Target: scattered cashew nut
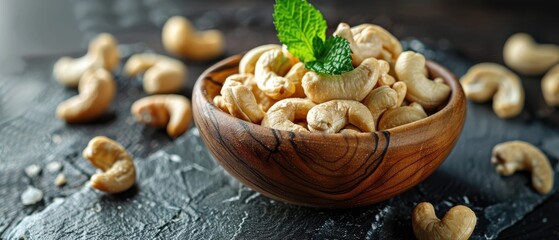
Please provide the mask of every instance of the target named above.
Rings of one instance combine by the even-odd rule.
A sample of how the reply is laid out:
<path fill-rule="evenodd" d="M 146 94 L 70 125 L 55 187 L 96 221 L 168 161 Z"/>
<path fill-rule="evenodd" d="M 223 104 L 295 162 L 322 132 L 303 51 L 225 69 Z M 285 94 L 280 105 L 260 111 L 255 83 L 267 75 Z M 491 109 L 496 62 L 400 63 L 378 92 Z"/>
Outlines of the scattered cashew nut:
<path fill-rule="evenodd" d="M 275 50 L 270 50 L 262 54 L 258 60 L 255 67 L 255 78 L 258 88 L 270 97 L 277 100 L 287 98 L 294 94 L 296 87 L 289 79 L 283 77 L 289 70 L 292 66 L 292 62 L 289 58 L 285 57 L 281 49 L 273 49 Z"/>
<path fill-rule="evenodd" d="M 389 109 L 382 114 L 378 123 L 378 130 L 385 130 L 417 121 L 427 117 L 428 116 L 421 105 L 417 103 L 413 103 L 408 106 L 403 106 L 393 109 Z"/>
<path fill-rule="evenodd" d="M 433 205 L 427 202 L 421 202 L 414 208 L 412 218 L 412 226 L 415 236 L 420 240 L 445 240 L 449 239 L 456 240 L 467 240 L 471 235 L 477 222 L 477 218 L 474 212 L 468 207 L 461 205 L 454 206 L 445 214 L 442 220 L 437 217 Z"/>
<path fill-rule="evenodd" d="M 213 30 L 199 31 L 194 28 L 189 20 L 181 16 L 173 16 L 167 20 L 163 27 L 162 34 L 162 42 L 164 47 L 169 53 L 194 60 L 201 61 L 205 61 L 215 59 L 224 53 L 225 45 L 224 35 L 218 30 Z"/>
<path fill-rule="evenodd" d="M 60 83 L 68 87 L 77 87 L 82 76 L 86 71 L 98 68 L 104 68 L 111 72 L 120 64 L 120 53 L 118 47 L 118 43 L 114 37 L 107 33 L 102 33 L 90 41 L 87 54 L 79 58 L 63 57 L 54 64 L 53 71 L 54 78 Z"/>
<path fill-rule="evenodd" d="M 552 44 L 538 44 L 529 34 L 523 33 L 517 33 L 513 35 L 505 42 L 503 51 L 504 63 L 511 68 L 521 73 L 528 75 L 536 75 L 541 74 L 548 70 L 550 67 L 559 62 L 559 46 Z"/>
<path fill-rule="evenodd" d="M 254 81 L 254 76 L 251 74 L 235 74 L 228 77 L 224 83 L 220 92 L 225 106 L 230 114 L 235 117 L 239 118 L 243 120 L 258 124 L 261 122 L 264 117 L 265 113 L 260 107 L 251 89 L 250 83 Z"/>
<path fill-rule="evenodd" d="M 296 98 L 288 98 L 279 101 L 274 104 L 267 112 L 262 122 L 262 126 L 276 129 L 280 130 L 298 132 L 309 132 L 305 127 L 295 123 L 295 121 L 307 118 L 308 111 L 316 105 L 312 101 L 308 99 Z"/>
<path fill-rule="evenodd" d="M 176 93 L 181 91 L 185 85 L 187 69 L 183 63 L 175 59 L 166 56 L 155 54 L 143 53 L 145 54 L 136 54 L 129 58 L 124 67 L 124 72 L 129 76 L 135 76 L 141 73 L 145 72 L 143 79 L 143 87 L 145 92 L 149 94 L 161 94 Z"/>
<path fill-rule="evenodd" d="M 136 120 L 141 123 L 157 128 L 161 128 L 165 127 L 168 135 L 174 138 L 183 134 L 189 128 L 192 118 L 192 111 L 190 101 L 182 95 L 169 94 L 167 95 L 154 95 L 142 98 L 133 103 L 131 108 L 131 112 Z"/>
<path fill-rule="evenodd" d="M 90 70 L 84 73 L 79 82 L 79 88 L 78 86 L 79 95 L 73 97 L 59 104 L 56 110 L 57 117 L 69 123 L 78 123 L 91 121 L 101 116 L 109 107 L 116 93 L 116 84 L 113 79 L 112 74 L 102 68 L 94 70 Z"/>
<path fill-rule="evenodd" d="M 275 44 L 268 44 L 266 45 L 262 45 L 252 49 L 247 52 L 241 59 L 239 65 L 239 73 L 244 74 L 253 74 L 255 73 L 255 69 L 256 63 L 261 56 L 266 52 L 270 50 L 279 49 L 283 48 L 279 45 Z"/>
<path fill-rule="evenodd" d="M 450 87 L 443 83 L 439 83 L 431 80 L 425 76 L 423 72 L 425 67 L 425 59 L 423 55 L 410 51 L 406 51 L 401 54 L 396 61 L 395 66 L 395 71 L 398 79 L 407 85 L 407 92 L 406 99 L 411 102 L 416 102 L 422 105 L 426 110 L 432 110 L 444 104 L 447 100 L 451 91 Z"/>
<path fill-rule="evenodd" d="M 402 48 L 400 42 L 393 35 L 383 28 L 379 26 L 371 24 L 362 24 L 351 28 L 347 23 L 340 23 L 333 35 L 343 37 L 350 43 L 350 47 L 352 51 L 352 62 L 354 66 L 359 66 L 364 59 L 371 58 L 382 59 L 388 61 L 392 61 L 397 58 L 402 51 Z"/>
<path fill-rule="evenodd" d="M 309 130 L 312 132 L 337 133 L 348 124 L 352 124 L 364 132 L 375 132 L 375 123 L 372 115 L 366 106 L 359 102 L 351 100 L 334 100 L 319 104 L 314 107 L 308 112 L 307 119 Z"/>
<path fill-rule="evenodd" d="M 554 173 L 549 161 L 545 154 L 532 144 L 522 141 L 511 141 L 498 144 L 493 148 L 491 162 L 499 173 L 506 176 L 511 175 L 518 170 L 526 170 L 531 172 L 533 188 L 540 193 L 545 194 L 550 192 L 553 188 L 554 176 L 553 178 Z"/>
<path fill-rule="evenodd" d="M 487 101 L 493 97 L 493 109 L 499 118 L 508 118 L 516 116 L 522 111 L 524 104 L 524 90 L 519 77 L 514 73 L 505 67 L 501 65 L 493 63 L 480 63 L 471 67 L 460 80 L 463 89 L 467 98 L 477 102 L 483 102 Z"/>
<path fill-rule="evenodd" d="M 548 106 L 559 106 L 559 64 L 549 70 L 544 76 L 541 82 L 541 85 L 543 96 Z"/>
<path fill-rule="evenodd" d="M 117 193 L 125 191 L 134 185 L 136 177 L 136 170 L 132 158 L 123 146 L 113 140 L 103 136 L 92 138 L 83 152 L 83 157 L 91 163 L 91 164 L 104 172 L 93 175 L 90 180 L 91 187 L 92 187 L 101 191 L 111 193 Z"/>
<path fill-rule="evenodd" d="M 307 96 L 316 103 L 321 103 L 332 100 L 340 99 L 361 101 L 367 96 L 377 83 L 380 73 L 379 61 L 373 58 L 368 58 L 361 63 L 358 67 L 351 71 L 338 75 L 323 75 L 310 71 L 305 74 L 302 80 L 302 85 Z"/>

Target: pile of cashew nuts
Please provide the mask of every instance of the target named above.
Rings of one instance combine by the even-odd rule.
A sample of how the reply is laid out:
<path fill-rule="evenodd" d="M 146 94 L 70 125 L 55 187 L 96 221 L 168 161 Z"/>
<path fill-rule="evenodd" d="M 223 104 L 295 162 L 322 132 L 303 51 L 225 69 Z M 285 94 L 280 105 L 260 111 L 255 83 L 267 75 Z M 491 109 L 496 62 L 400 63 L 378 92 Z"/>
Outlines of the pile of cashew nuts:
<path fill-rule="evenodd" d="M 356 69 L 339 75 L 328 75 L 318 74 L 305 68 L 304 64 L 290 54 L 285 46 L 271 44 L 259 46 L 248 51 L 242 58 L 239 64 L 239 73 L 226 77 L 219 94 L 213 100 L 214 104 L 224 111 L 240 119 L 264 126 L 280 130 L 299 132 L 343 133 L 371 132 L 388 129 L 420 120 L 444 107 L 451 92 L 450 87 L 438 79 L 430 79 L 427 73 L 424 56 L 418 53 L 409 51 L 403 52 L 400 42 L 390 33 L 382 27 L 371 24 L 364 24 L 353 27 L 341 22 L 333 35 L 347 39 L 352 50 L 352 62 Z"/>
<path fill-rule="evenodd" d="M 109 33 L 102 33 L 90 41 L 87 53 L 80 58 L 63 57 L 54 64 L 53 76 L 58 83 L 70 88 L 78 88 L 78 95 L 59 104 L 55 116 L 69 123 L 82 123 L 95 121 L 104 115 L 109 109 L 118 89 L 113 74 L 120 65 L 121 55 L 116 38 Z M 130 56 L 122 68 L 122 72 L 129 77 L 141 76 L 144 92 L 149 95 L 134 102 L 131 107 L 131 114 L 137 122 L 156 128 L 165 128 L 168 135 L 174 139 L 187 131 L 192 121 L 191 103 L 187 98 L 179 94 L 184 88 L 187 82 L 187 68 L 182 61 L 164 55 L 151 53 L 141 53 Z M 104 192 L 117 193 L 129 189 L 135 182 L 135 169 L 132 158 L 124 148 L 115 141 L 104 137 L 96 137 L 90 141 L 82 156 L 104 172 L 93 175 L 90 182 L 92 187 Z M 185 17 L 175 16 L 168 19 L 162 30 L 162 44 L 171 55 L 196 61 L 205 61 L 215 59 L 224 53 L 224 37 L 219 30 L 197 31 Z"/>

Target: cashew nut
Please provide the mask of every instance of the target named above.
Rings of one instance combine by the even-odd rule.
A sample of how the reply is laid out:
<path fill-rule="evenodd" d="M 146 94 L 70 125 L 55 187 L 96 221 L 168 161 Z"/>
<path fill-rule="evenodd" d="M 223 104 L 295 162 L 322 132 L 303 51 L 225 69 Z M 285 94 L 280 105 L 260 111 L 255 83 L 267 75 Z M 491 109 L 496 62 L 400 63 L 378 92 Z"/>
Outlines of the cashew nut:
<path fill-rule="evenodd" d="M 256 63 L 263 53 L 268 52 L 266 51 L 277 49 L 281 49 L 281 46 L 276 44 L 266 44 L 268 45 L 263 45 L 252 49 L 247 52 L 241 59 L 239 65 L 239 73 L 244 74 L 253 74 L 255 73 L 255 69 Z"/>
<path fill-rule="evenodd" d="M 410 51 L 406 51 L 401 54 L 396 61 L 395 66 L 395 71 L 398 79 L 407 85 L 407 89 L 406 100 L 413 102 L 417 102 L 428 110 L 432 110 L 444 104 L 447 100 L 451 91 L 450 87 L 443 83 L 439 83 L 431 80 L 425 76 L 423 72 L 425 67 L 425 59 L 423 55 Z"/>
<path fill-rule="evenodd" d="M 82 76 L 86 71 L 99 68 L 104 68 L 111 72 L 120 64 L 120 53 L 118 47 L 118 43 L 114 37 L 107 33 L 100 34 L 90 41 L 87 54 L 79 58 L 63 57 L 54 64 L 53 73 L 54 78 L 60 83 L 68 87 L 77 87 Z"/>
<path fill-rule="evenodd" d="M 312 101 L 308 99 L 296 98 L 288 98 L 279 101 L 274 104 L 267 112 L 262 122 L 262 126 L 276 129 L 280 130 L 298 132 L 309 132 L 306 128 L 293 122 L 298 120 L 305 119 L 310 109 L 316 105 Z"/>
<path fill-rule="evenodd" d="M 375 132 L 375 123 L 372 115 L 365 105 L 359 102 L 351 100 L 334 100 L 319 104 L 314 107 L 308 112 L 307 119 L 309 130 L 312 132 L 336 133 L 349 124 L 352 124 L 364 132 Z"/>
<path fill-rule="evenodd" d="M 292 66 L 292 63 L 290 59 L 284 56 L 281 49 L 273 49 L 275 50 L 270 50 L 262 54 L 258 60 L 255 67 L 255 77 L 258 88 L 270 97 L 277 100 L 289 97 L 295 92 L 296 88 L 292 82 L 283 76 L 287 73 Z"/>
<path fill-rule="evenodd" d="M 420 240 L 445 240 L 449 239 L 456 240 L 467 240 L 471 235 L 475 227 L 477 220 L 475 213 L 468 207 L 461 205 L 454 206 L 445 214 L 442 220 L 437 217 L 433 205 L 427 202 L 421 202 L 414 208 L 412 218 L 412 226 L 415 236 Z"/>
<path fill-rule="evenodd" d="M 92 139 L 84 150 L 83 153 L 83 157 L 91 163 L 91 164 L 104 172 L 93 175 L 90 180 L 91 187 L 109 193 L 117 193 L 125 191 L 134 185 L 136 177 L 136 170 L 132 158 L 122 145 L 104 136 L 99 136 Z"/>
<path fill-rule="evenodd" d="M 502 175 L 508 176 L 511 175 L 518 170 L 526 170 L 531 172 L 533 188 L 538 192 L 543 194 L 548 193 L 553 189 L 554 173 L 549 161 L 545 154 L 532 144 L 522 141 L 510 141 L 504 143 L 498 144 L 493 148 L 492 153 L 491 163 L 495 166 L 497 171 Z"/>
<path fill-rule="evenodd" d="M 379 26 L 371 24 L 362 24 L 351 28 L 347 23 L 340 23 L 333 35 L 343 37 L 350 43 L 350 47 L 352 51 L 352 62 L 354 66 L 358 66 L 364 59 L 371 58 L 382 59 L 390 62 L 397 58 L 402 51 L 402 48 L 400 43 L 393 35 L 383 28 Z"/>
<path fill-rule="evenodd" d="M 392 90 L 393 88 L 396 92 L 398 97 L 396 105 L 392 108 L 394 108 L 402 106 L 403 103 L 407 94 L 407 85 L 403 82 L 397 82 L 392 85 Z"/>
<path fill-rule="evenodd" d="M 94 120 L 103 114 L 109 107 L 116 93 L 116 84 L 113 79 L 112 74 L 102 68 L 94 70 L 90 70 L 84 73 L 80 81 L 78 89 L 79 95 L 73 97 L 59 104 L 56 110 L 57 117 L 69 123 L 77 123 L 86 122 Z"/>
<path fill-rule="evenodd" d="M 543 96 L 546 102 L 549 106 L 558 106 L 559 104 L 559 65 L 556 65 L 556 66 L 550 69 L 544 76 L 542 80 L 541 85 Z"/>
<path fill-rule="evenodd" d="M 302 84 L 305 93 L 314 103 L 321 103 L 332 100 L 338 99 L 362 101 L 373 88 L 376 84 L 380 75 L 379 61 L 373 58 L 367 58 L 358 67 L 351 71 L 340 75 L 323 75 L 310 71 L 305 74 L 302 80 Z"/>
<path fill-rule="evenodd" d="M 345 126 L 342 130 L 341 128 L 340 133 L 345 134 L 351 134 L 349 135 L 354 134 L 361 133 L 362 131 L 358 128 L 353 125 L 349 125 Z"/>
<path fill-rule="evenodd" d="M 223 98 L 224 104 L 230 114 L 235 117 L 254 123 L 260 123 L 264 117 L 265 113 L 260 107 L 251 89 L 250 83 L 254 81 L 254 76 L 251 74 L 234 74 L 227 78 L 220 92 Z"/>
<path fill-rule="evenodd" d="M 141 123 L 157 128 L 161 128 L 165 127 L 168 135 L 174 138 L 183 134 L 188 128 L 192 119 L 192 111 L 190 102 L 186 97 L 179 95 L 170 94 L 166 95 L 154 95 L 142 98 L 133 103 L 131 108 L 131 112 L 136 120 Z"/>
<path fill-rule="evenodd" d="M 391 68 L 390 67 L 390 63 L 387 62 L 383 60 L 379 60 L 379 65 L 381 74 L 377 83 L 377 86 L 392 86 L 396 81 L 396 79 L 392 76 L 389 73 Z"/>
<path fill-rule="evenodd" d="M 516 116 L 522 111 L 524 104 L 524 91 L 519 77 L 514 73 L 503 66 L 493 63 L 480 63 L 471 67 L 460 80 L 463 89 L 467 98 L 477 102 L 483 102 L 487 101 L 493 97 L 493 111 L 501 118 L 508 118 Z"/>
<path fill-rule="evenodd" d="M 141 73 L 145 72 L 143 79 L 143 87 L 145 92 L 149 94 L 161 94 L 176 93 L 181 91 L 186 81 L 186 66 L 181 62 L 175 59 L 163 55 L 144 53 L 146 54 L 135 54 L 127 61 L 124 67 L 125 73 L 129 76 L 135 76 Z"/>
<path fill-rule="evenodd" d="M 393 109 L 389 109 L 382 114 L 378 123 L 378 130 L 385 130 L 417 121 L 427 117 L 426 113 L 421 105 L 417 103 L 413 103 L 408 106 L 403 106 Z"/>
<path fill-rule="evenodd" d="M 205 61 L 214 59 L 222 55 L 225 49 L 224 38 L 223 34 L 217 30 L 198 31 L 194 28 L 189 20 L 181 16 L 173 16 L 167 20 L 163 27 L 162 34 L 162 42 L 164 47 L 169 53 L 194 60 L 201 61 Z"/>
<path fill-rule="evenodd" d="M 285 78 L 289 80 L 291 83 L 295 85 L 295 91 L 291 97 L 298 98 L 304 98 L 306 97 L 302 84 L 302 79 L 303 77 L 309 70 L 306 69 L 303 63 L 299 62 L 292 66 L 292 67 L 289 71 L 285 76 Z"/>
<path fill-rule="evenodd" d="M 398 93 L 393 89 L 387 86 L 381 86 L 371 91 L 367 96 L 362 102 L 369 110 L 373 117 L 375 123 L 377 123 L 380 116 L 384 112 L 388 109 L 393 108 L 397 105 L 398 101 Z"/>
<path fill-rule="evenodd" d="M 523 33 L 517 33 L 513 35 L 505 42 L 503 52 L 504 62 L 511 68 L 521 73 L 529 75 L 537 75 L 543 73 L 555 64 L 559 62 L 559 46 L 552 44 L 538 44 L 529 34 Z"/>

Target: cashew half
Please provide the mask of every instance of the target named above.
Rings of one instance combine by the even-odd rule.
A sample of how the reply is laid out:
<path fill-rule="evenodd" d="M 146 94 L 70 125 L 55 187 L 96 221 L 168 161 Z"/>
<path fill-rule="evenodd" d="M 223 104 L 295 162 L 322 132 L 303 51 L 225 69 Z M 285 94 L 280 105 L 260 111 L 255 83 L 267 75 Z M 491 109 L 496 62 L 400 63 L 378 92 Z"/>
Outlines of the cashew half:
<path fill-rule="evenodd" d="M 83 157 L 96 167 L 104 172 L 95 174 L 91 177 L 90 181 L 91 187 L 109 193 L 117 193 L 125 191 L 134 185 L 136 177 L 136 170 L 132 158 L 122 145 L 104 136 L 99 136 L 92 139 L 84 150 L 83 153 Z"/>
<path fill-rule="evenodd" d="M 270 97 L 277 100 L 289 97 L 295 92 L 296 88 L 292 82 L 283 76 L 287 73 L 292 66 L 292 63 L 290 59 L 284 56 L 281 49 L 273 49 L 275 50 L 270 50 L 262 54 L 256 64 L 255 71 L 255 77 L 258 88 Z"/>
<path fill-rule="evenodd" d="M 356 26 L 352 28 L 346 23 L 340 23 L 333 35 L 343 37 L 350 43 L 350 47 L 352 51 L 352 62 L 354 66 L 359 66 L 364 59 L 371 58 L 382 59 L 390 62 L 397 58 L 402 51 L 402 48 L 400 43 L 393 35 L 383 28 L 379 26 L 371 24 L 364 24 Z"/>
<path fill-rule="evenodd" d="M 194 60 L 201 61 L 205 61 L 215 59 L 224 53 L 225 47 L 225 42 L 223 34 L 217 30 L 198 31 L 194 28 L 189 20 L 181 16 L 173 16 L 167 20 L 163 27 L 162 34 L 162 42 L 164 47 L 169 53 Z"/>
<path fill-rule="evenodd" d="M 453 207 L 445 214 L 442 220 L 437 217 L 432 204 L 425 202 L 421 202 L 414 208 L 412 218 L 412 225 L 415 236 L 420 240 L 445 240 L 449 239 L 456 240 L 467 240 L 471 235 L 477 222 L 477 218 L 474 212 L 466 206 L 460 205 Z"/>
<path fill-rule="evenodd" d="M 439 83 L 431 80 L 425 76 L 423 72 L 425 67 L 425 59 L 423 55 L 410 51 L 406 51 L 401 54 L 396 61 L 395 66 L 395 71 L 398 79 L 407 85 L 407 92 L 406 99 L 412 102 L 416 102 L 422 105 L 426 110 L 432 110 L 445 104 L 449 96 L 451 91 L 450 87 L 443 83 Z"/>
<path fill-rule="evenodd" d="M 283 47 L 282 46 L 275 44 L 269 44 L 265 45 L 259 46 L 248 51 L 241 59 L 239 65 L 239 73 L 244 74 L 253 74 L 255 73 L 255 69 L 256 63 L 263 53 L 267 52 L 267 51 L 276 49 L 280 49 Z"/>
<path fill-rule="evenodd" d="M 154 95 L 142 98 L 133 103 L 131 108 L 131 112 L 136 120 L 141 123 L 157 128 L 161 128 L 165 127 L 168 135 L 174 138 L 183 134 L 189 128 L 192 118 L 192 111 L 190 102 L 186 97 L 179 95 L 170 94 L 166 95 Z"/>
<path fill-rule="evenodd" d="M 276 129 L 280 130 L 298 132 L 309 132 L 305 127 L 295 123 L 298 120 L 305 119 L 310 109 L 316 105 L 312 101 L 308 99 L 296 98 L 288 98 L 279 101 L 274 104 L 267 112 L 262 122 L 262 126 Z"/>
<path fill-rule="evenodd" d="M 339 99 L 361 101 L 367 96 L 377 83 L 380 73 L 379 61 L 373 58 L 368 58 L 361 63 L 358 67 L 351 71 L 340 75 L 323 75 L 310 71 L 305 74 L 302 80 L 302 85 L 307 96 L 316 103 L 322 103 L 327 101 Z"/>
<path fill-rule="evenodd" d="M 385 130 L 417 121 L 427 117 L 428 116 L 419 103 L 413 103 L 408 106 L 404 106 L 393 109 L 389 109 L 382 114 L 378 123 L 378 130 Z"/>
<path fill-rule="evenodd" d="M 129 58 L 124 67 L 125 73 L 129 76 L 135 76 L 141 73 L 145 72 L 143 79 L 143 87 L 145 92 L 149 94 L 161 94 L 176 93 L 181 91 L 185 85 L 187 69 L 183 63 L 175 59 L 163 55 L 144 53 L 146 54 L 136 54 Z"/>
<path fill-rule="evenodd" d="M 480 63 L 471 67 L 460 80 L 463 89 L 467 98 L 477 102 L 483 102 L 487 101 L 493 97 L 493 111 L 501 118 L 508 118 L 516 116 L 522 111 L 524 104 L 524 90 L 519 77 L 514 73 L 503 66 L 493 63 Z"/>
<path fill-rule="evenodd" d="M 526 170 L 531 172 L 533 186 L 538 192 L 543 194 L 548 193 L 553 189 L 554 173 L 549 161 L 545 154 L 532 144 L 522 141 L 510 141 L 504 143 L 498 144 L 493 148 L 491 162 L 499 173 L 506 176 L 511 175 L 518 170 Z"/>
<path fill-rule="evenodd" d="M 309 129 L 312 132 L 336 133 L 349 124 L 352 124 L 364 132 L 375 132 L 375 123 L 372 115 L 365 105 L 359 102 L 351 100 L 334 100 L 319 104 L 314 107 L 308 112 L 307 119 Z"/>
<path fill-rule="evenodd" d="M 543 96 L 548 106 L 559 106 L 559 64 L 549 70 L 544 76 L 542 80 L 541 85 Z"/>
<path fill-rule="evenodd" d="M 398 96 L 397 92 L 393 89 L 387 86 L 381 86 L 371 91 L 365 98 L 362 102 L 369 110 L 373 117 L 375 123 L 377 123 L 380 116 L 384 112 L 388 109 L 393 108 L 397 105 L 398 101 Z"/>
<path fill-rule="evenodd" d="M 231 115 L 240 119 L 258 124 L 261 122 L 264 117 L 265 113 L 260 107 L 251 89 L 252 89 L 251 82 L 254 82 L 254 76 L 251 74 L 234 74 L 227 78 L 220 92 L 222 96 L 226 108 Z"/>
<path fill-rule="evenodd" d="M 104 69 L 100 68 L 95 70 L 90 70 L 84 73 L 80 81 L 78 89 L 79 95 L 73 97 L 59 104 L 56 110 L 57 117 L 69 123 L 77 123 L 86 122 L 94 120 L 107 111 L 116 93 L 116 84 L 111 73 Z"/>
<path fill-rule="evenodd" d="M 114 37 L 107 33 L 100 34 L 90 41 L 87 54 L 79 58 L 63 57 L 54 64 L 53 73 L 54 78 L 60 83 L 68 87 L 77 87 L 82 76 L 86 71 L 100 68 L 104 68 L 111 72 L 120 64 L 120 53 L 118 47 L 118 43 Z"/>
<path fill-rule="evenodd" d="M 536 75 L 541 74 L 548 70 L 550 67 L 559 62 L 559 46 L 552 44 L 538 44 L 529 34 L 523 33 L 517 33 L 513 35 L 505 42 L 503 52 L 504 62 L 511 68 L 521 73 L 528 75 Z"/>

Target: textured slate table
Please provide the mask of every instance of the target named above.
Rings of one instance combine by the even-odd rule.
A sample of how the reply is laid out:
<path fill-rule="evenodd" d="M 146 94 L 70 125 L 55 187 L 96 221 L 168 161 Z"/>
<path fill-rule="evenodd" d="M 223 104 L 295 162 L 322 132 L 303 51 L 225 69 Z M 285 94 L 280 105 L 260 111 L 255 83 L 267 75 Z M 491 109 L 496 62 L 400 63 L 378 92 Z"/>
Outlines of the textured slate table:
<path fill-rule="evenodd" d="M 108 115 L 95 123 L 69 126 L 53 117 L 56 105 L 77 92 L 57 85 L 49 74 L 56 58 L 65 55 L 81 56 L 87 43 L 98 32 L 108 31 L 116 36 L 124 53 L 123 61 L 133 53 L 151 51 L 163 53 L 159 35 L 161 26 L 168 17 L 176 14 L 190 17 L 199 28 L 219 28 L 227 34 L 227 56 L 263 44 L 277 42 L 271 19 L 272 4 L 255 1 L 160 1 L 69 1 L 59 0 L 46 3 L 30 3 L 8 0 L 4 4 L 0 28 L 4 36 L 0 43 L 0 158 L 0 238 L 63 239 L 89 238 L 111 239 L 412 239 L 411 212 L 417 202 L 428 201 L 434 204 L 440 216 L 453 205 L 462 204 L 472 207 L 479 219 L 472 239 L 559 239 L 559 195 L 555 186 L 552 194 L 542 196 L 532 191 L 527 173 L 500 178 L 489 162 L 491 147 L 502 141 L 520 139 L 533 143 L 545 150 L 558 174 L 559 136 L 556 109 L 545 106 L 539 87 L 539 77 L 522 77 L 527 94 L 525 111 L 516 119 L 500 120 L 492 113 L 490 104 L 469 104 L 466 125 L 458 144 L 443 165 L 428 179 L 406 193 L 376 205 L 356 209 L 326 210 L 300 207 L 273 201 L 241 185 L 218 166 L 205 149 L 195 128 L 176 140 L 169 139 L 164 132 L 135 124 L 128 111 L 133 101 L 144 96 L 139 79 L 129 79 L 117 71 L 118 95 Z M 530 7 L 517 0 L 503 6 L 501 1 L 487 1 L 453 5 L 432 1 L 417 3 L 410 1 L 345 4 L 336 1 L 316 4 L 328 19 L 332 29 L 342 20 L 352 24 L 372 22 L 386 27 L 402 40 L 406 48 L 422 52 L 428 57 L 443 64 L 460 77 L 472 63 L 484 61 L 501 62 L 501 45 L 511 33 L 526 30 L 542 41 L 559 43 L 559 33 L 553 30 L 559 18 L 543 1 L 530 1 Z M 138 174 L 137 186 L 123 194 L 107 195 L 91 190 L 86 182 L 95 171 L 79 154 L 90 139 L 98 135 L 106 135 L 119 141 L 134 155 Z M 19 196 L 29 185 L 45 192 L 44 200 L 34 206 L 22 206 Z M 61 162 L 69 183 L 62 187 L 54 186 L 53 181 L 57 174 L 48 171 L 44 166 L 53 161 Z M 183 94 L 189 97 L 196 77 L 212 63 L 187 62 L 190 82 Z M 31 164 L 43 166 L 43 172 L 37 177 L 27 177 L 22 169 Z"/>

